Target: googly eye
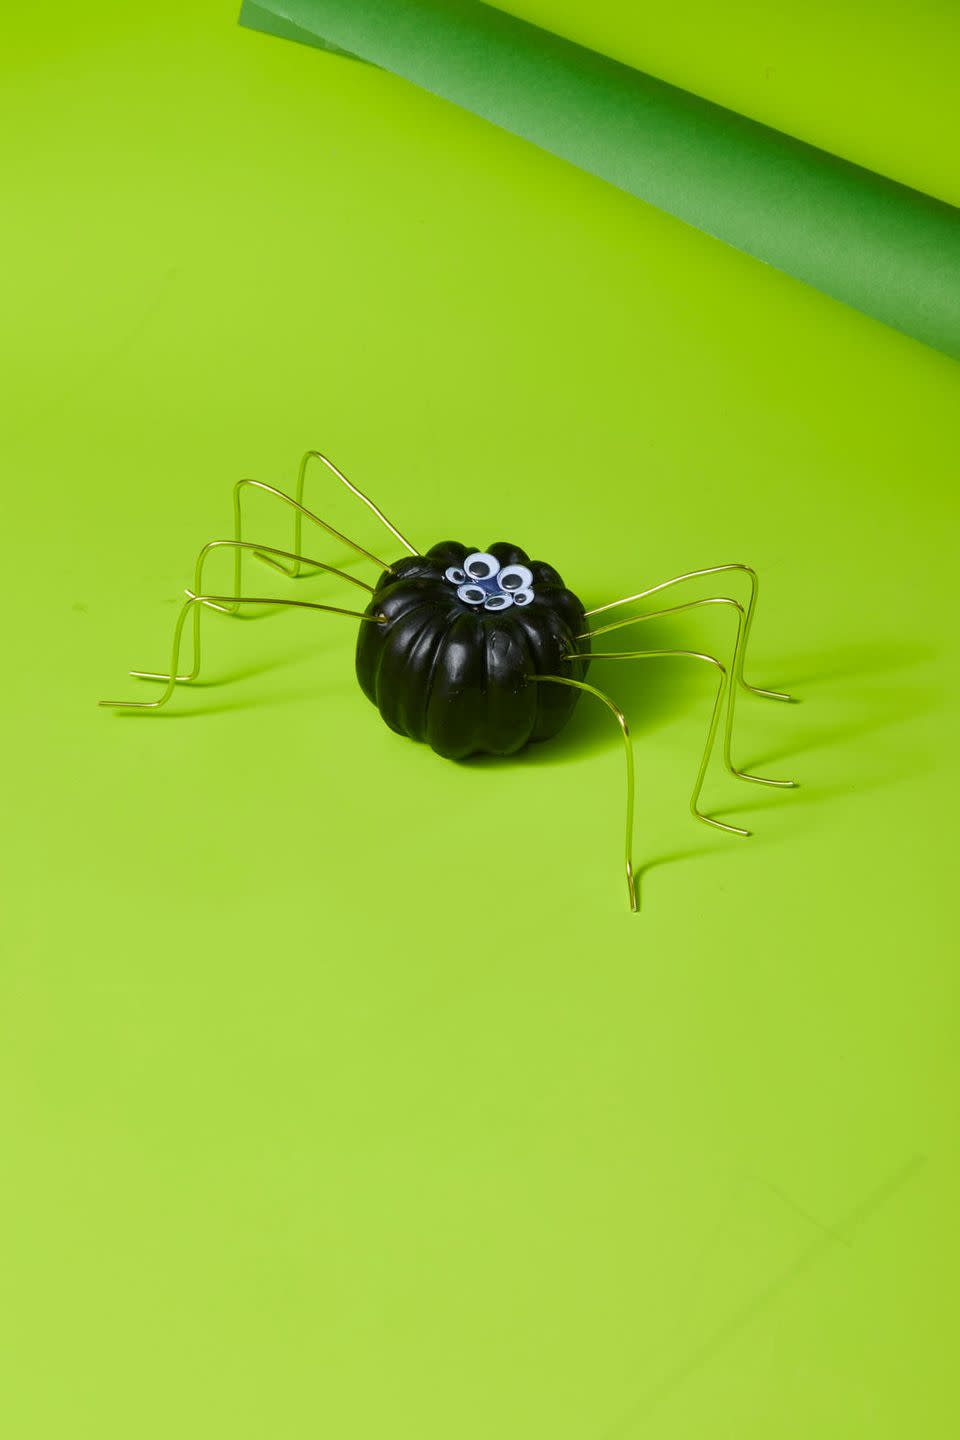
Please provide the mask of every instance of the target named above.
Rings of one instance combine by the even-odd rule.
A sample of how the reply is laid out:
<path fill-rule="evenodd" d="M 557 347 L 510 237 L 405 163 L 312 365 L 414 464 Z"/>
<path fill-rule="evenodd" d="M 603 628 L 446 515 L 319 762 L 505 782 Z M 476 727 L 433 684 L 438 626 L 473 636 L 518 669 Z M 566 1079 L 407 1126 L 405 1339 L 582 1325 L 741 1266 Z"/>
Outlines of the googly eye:
<path fill-rule="evenodd" d="M 514 605 L 522 607 L 527 606 L 531 603 L 534 598 L 534 594 L 532 590 L 524 588 L 513 592 L 511 598 Z"/>
<path fill-rule="evenodd" d="M 486 592 L 479 586 L 467 583 L 459 586 L 457 592 L 458 597 L 465 602 L 472 605 L 482 605 L 487 598 Z"/>
<path fill-rule="evenodd" d="M 533 580 L 532 572 L 523 565 L 516 564 L 504 567 L 498 574 L 498 583 L 501 590 L 512 592 L 520 590 L 527 590 L 531 587 Z"/>
<path fill-rule="evenodd" d="M 497 575 L 500 570 L 499 561 L 492 555 L 485 552 L 475 552 L 465 557 L 464 568 L 469 579 L 478 580 L 490 579 Z"/>
<path fill-rule="evenodd" d="M 505 609 L 511 607 L 514 602 L 512 595 L 504 593 L 494 593 L 486 597 L 484 608 L 491 611 L 500 611 Z"/>
<path fill-rule="evenodd" d="M 461 567 L 453 566 L 447 568 L 444 573 L 444 578 L 450 583 L 457 586 L 464 584 L 467 580 L 467 575 Z"/>

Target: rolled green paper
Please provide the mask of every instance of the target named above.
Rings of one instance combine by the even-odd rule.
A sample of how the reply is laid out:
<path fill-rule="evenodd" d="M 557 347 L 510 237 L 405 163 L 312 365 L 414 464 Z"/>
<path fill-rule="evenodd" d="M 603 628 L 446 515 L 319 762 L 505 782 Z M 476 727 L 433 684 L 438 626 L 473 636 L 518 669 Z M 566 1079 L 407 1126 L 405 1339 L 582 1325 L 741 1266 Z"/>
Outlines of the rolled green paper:
<path fill-rule="evenodd" d="M 258 28 L 292 27 L 312 41 L 357 55 L 483 117 L 723 241 L 956 358 L 960 358 L 960 210 L 475 0 L 260 0 L 257 6 L 245 5 L 240 19 Z"/>
<path fill-rule="evenodd" d="M 361 58 L 343 49 L 319 35 L 315 35 L 265 8 L 252 0 L 244 0 L 241 11 L 241 23 L 277 36 L 281 38 L 290 39 L 351 59 Z"/>
<path fill-rule="evenodd" d="M 960 4 L 949 0 L 869 0 L 869 4 L 834 0 L 779 0 L 761 5 L 755 0 L 575 0 L 487 0 L 496 7 L 832 153 L 956 205 L 960 205 L 960 104 L 958 100 L 958 62 L 960 58 Z"/>

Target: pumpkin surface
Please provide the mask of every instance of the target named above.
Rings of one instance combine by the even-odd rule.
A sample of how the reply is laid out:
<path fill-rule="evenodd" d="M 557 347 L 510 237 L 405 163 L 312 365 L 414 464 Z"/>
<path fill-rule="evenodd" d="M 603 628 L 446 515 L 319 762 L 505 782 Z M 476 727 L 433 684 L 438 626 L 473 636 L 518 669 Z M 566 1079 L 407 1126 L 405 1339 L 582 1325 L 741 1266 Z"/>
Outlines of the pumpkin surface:
<path fill-rule="evenodd" d="M 572 652 L 588 650 L 590 641 L 575 638 L 587 629 L 583 605 L 549 564 L 531 560 L 521 548 L 500 541 L 481 553 L 453 540 L 434 545 L 424 556 L 407 556 L 382 574 L 365 613 L 385 617 L 385 624 L 361 624 L 356 651 L 356 672 L 361 687 L 393 731 L 428 744 L 441 756 L 460 760 L 474 753 L 513 754 L 529 742 L 553 738 L 569 720 L 581 693 L 572 686 L 537 683 L 529 677 L 548 674 L 582 681 L 589 665 L 588 657 L 567 659 Z"/>

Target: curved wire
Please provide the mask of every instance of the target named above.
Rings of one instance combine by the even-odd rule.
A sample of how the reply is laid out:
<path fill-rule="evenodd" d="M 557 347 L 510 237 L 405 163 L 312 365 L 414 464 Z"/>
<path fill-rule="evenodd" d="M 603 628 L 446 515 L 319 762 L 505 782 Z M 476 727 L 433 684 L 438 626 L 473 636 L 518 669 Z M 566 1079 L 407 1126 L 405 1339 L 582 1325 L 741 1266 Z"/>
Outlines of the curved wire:
<path fill-rule="evenodd" d="M 746 837 L 752 833 L 741 827 L 717 820 L 703 813 L 699 807 L 699 800 L 716 736 L 725 688 L 729 677 L 725 666 L 714 656 L 690 650 L 652 650 L 629 652 L 596 652 L 590 656 L 574 654 L 564 657 L 595 660 L 604 659 L 691 658 L 713 665 L 720 674 L 707 736 L 699 769 L 690 800 L 690 810 L 694 817 L 704 823 L 733 834 Z"/>
<path fill-rule="evenodd" d="M 699 652 L 684 650 L 656 650 L 629 652 L 595 652 L 591 659 L 692 658 L 715 666 L 720 674 L 705 746 L 690 801 L 690 811 L 696 819 L 722 830 L 745 837 L 751 834 L 748 830 L 712 818 L 699 810 L 699 800 L 716 736 L 722 706 L 724 690 L 728 682 L 727 668 L 714 656 Z"/>
<path fill-rule="evenodd" d="M 731 571 L 741 571 L 749 577 L 751 588 L 750 598 L 747 606 L 743 648 L 744 656 L 748 643 L 759 592 L 759 579 L 755 568 L 738 562 L 734 562 L 687 572 L 628 596 L 609 602 L 585 612 L 587 618 L 626 604 L 643 599 L 662 590 L 686 580 Z M 759 696 L 792 703 L 794 697 L 788 694 L 755 686 L 744 679 L 742 662 L 737 682 L 746 690 Z"/>
<path fill-rule="evenodd" d="M 302 507 L 306 471 L 309 461 L 314 458 L 319 461 L 341 481 L 351 493 L 370 509 L 378 519 L 407 550 L 410 554 L 417 555 L 417 550 L 389 520 L 378 506 L 343 474 L 330 459 L 317 450 L 308 450 L 301 459 L 298 474 L 296 492 L 296 503 Z M 294 522 L 294 535 L 293 550 L 299 552 L 301 545 L 302 513 L 296 512 Z M 266 562 L 292 578 L 297 578 L 301 573 L 298 561 L 290 569 L 264 557 Z"/>
<path fill-rule="evenodd" d="M 175 623 L 170 668 L 168 674 L 158 674 L 151 672 L 129 672 L 141 677 L 165 682 L 165 689 L 159 698 L 153 701 L 101 700 L 98 705 L 113 708 L 157 709 L 169 701 L 178 682 L 195 679 L 200 667 L 200 631 L 199 618 L 202 607 L 211 599 L 222 605 L 243 604 L 280 605 L 342 615 L 373 623 L 387 623 L 381 615 L 372 615 L 315 602 L 271 597 L 245 597 L 214 595 L 196 595 L 185 601 Z M 194 645 L 194 666 L 190 676 L 180 676 L 177 672 L 182 634 L 187 615 L 192 611 L 194 615 L 193 641 Z"/>
<path fill-rule="evenodd" d="M 202 578 L 205 561 L 212 550 L 222 547 L 234 548 L 239 551 L 250 550 L 264 558 L 263 552 L 284 557 L 291 560 L 304 563 L 324 572 L 331 573 L 372 594 L 376 592 L 374 587 L 347 572 L 305 556 L 255 542 L 239 540 L 215 539 L 203 546 L 197 556 L 193 589 L 187 589 L 185 593 L 192 599 L 202 591 Z M 240 591 L 240 557 L 238 554 L 234 568 L 235 590 Z M 236 604 L 230 609 L 206 601 L 208 607 L 229 614 L 235 614 L 238 608 Z"/>
<path fill-rule="evenodd" d="M 389 572 L 393 569 L 389 564 L 345 535 L 319 516 L 304 507 L 301 503 L 277 488 L 264 482 L 245 477 L 234 484 L 234 540 L 242 540 L 242 493 L 247 487 L 261 490 L 279 499 L 292 508 L 301 521 L 304 516 L 365 558 L 371 561 L 384 571 Z M 299 569 L 290 570 L 265 556 L 263 561 L 289 576 L 299 575 Z M 235 588 L 239 590 L 240 557 L 238 552 L 235 564 Z M 300 533 L 298 529 L 294 551 L 300 553 Z"/>
<path fill-rule="evenodd" d="M 742 683 L 743 660 L 746 641 L 745 611 L 740 602 L 730 597 L 716 596 L 685 603 L 615 621 L 577 635 L 576 640 L 592 638 L 635 624 L 713 605 L 731 606 L 737 613 L 737 628 L 731 672 L 734 679 Z M 723 763 L 730 774 L 742 780 L 782 788 L 796 788 L 796 782 L 791 780 L 778 780 L 742 771 L 733 762 L 731 753 L 737 685 L 731 684 L 728 689 L 723 748 Z"/>
<path fill-rule="evenodd" d="M 634 763 L 633 748 L 627 721 L 623 712 L 610 697 L 597 688 L 585 682 L 566 677 L 549 675 L 528 675 L 527 679 L 539 682 L 549 682 L 564 685 L 590 694 L 601 701 L 614 715 L 620 727 L 625 745 L 627 798 L 625 840 L 625 867 L 630 899 L 631 910 L 635 911 L 639 909 L 632 862 L 632 843 L 634 808 Z"/>

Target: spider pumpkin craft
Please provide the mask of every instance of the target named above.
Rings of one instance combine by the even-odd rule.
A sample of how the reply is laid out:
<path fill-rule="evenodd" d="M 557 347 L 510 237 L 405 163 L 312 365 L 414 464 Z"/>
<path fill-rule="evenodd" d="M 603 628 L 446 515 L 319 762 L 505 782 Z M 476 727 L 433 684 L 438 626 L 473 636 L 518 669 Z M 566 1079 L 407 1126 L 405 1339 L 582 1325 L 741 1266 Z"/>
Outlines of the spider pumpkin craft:
<path fill-rule="evenodd" d="M 723 718 L 722 758 L 725 768 L 739 780 L 790 789 L 796 782 L 753 775 L 737 768 L 731 756 L 737 690 L 787 702 L 791 696 L 749 684 L 744 677 L 744 658 L 758 595 L 757 572 L 742 563 L 727 563 L 687 572 L 587 611 L 553 567 L 502 541 L 484 551 L 453 541 L 440 542 L 422 554 L 325 455 L 309 450 L 300 463 L 295 497 L 256 479 L 243 479 L 234 484 L 234 537 L 209 541 L 197 555 L 193 583 L 175 623 L 169 672 L 130 671 L 135 677 L 164 683 L 158 699 L 99 701 L 112 708 L 155 710 L 168 703 L 177 686 L 197 679 L 201 662 L 201 614 L 206 608 L 234 615 L 244 605 L 282 605 L 359 619 L 355 669 L 360 686 L 393 731 L 428 744 L 444 758 L 463 759 L 477 753 L 509 755 L 556 736 L 567 723 L 583 693 L 603 702 L 621 728 L 626 766 L 625 870 L 631 909 L 639 908 L 632 857 L 634 782 L 633 748 L 626 717 L 611 697 L 584 679 L 594 661 L 632 661 L 668 657 L 694 660 L 712 668 L 716 681 L 705 741 L 689 804 L 696 820 L 740 837 L 751 832 L 703 813 L 699 797 Z M 707 606 L 726 606 L 736 613 L 736 633 L 729 665 L 713 654 L 683 649 L 596 651 L 591 644 L 599 635 Z M 302 503 L 309 461 L 317 460 L 375 515 L 408 554 L 390 564 L 347 537 Z M 333 575 L 369 596 L 363 611 L 313 601 L 243 593 L 242 561 L 246 551 L 292 580 L 319 572 Z M 693 579 L 726 572 L 746 575 L 750 589 L 746 606 L 729 596 L 713 596 L 589 625 L 589 620 Z M 293 542 L 289 551 L 243 538 L 243 498 L 254 488 L 278 500 L 293 511 Z M 302 553 L 302 523 L 305 518 L 380 568 L 375 585 Z M 203 575 L 207 558 L 220 547 L 233 551 L 233 595 L 210 594 L 203 589 Z M 188 618 L 192 619 L 192 668 L 179 674 L 181 645 Z"/>

